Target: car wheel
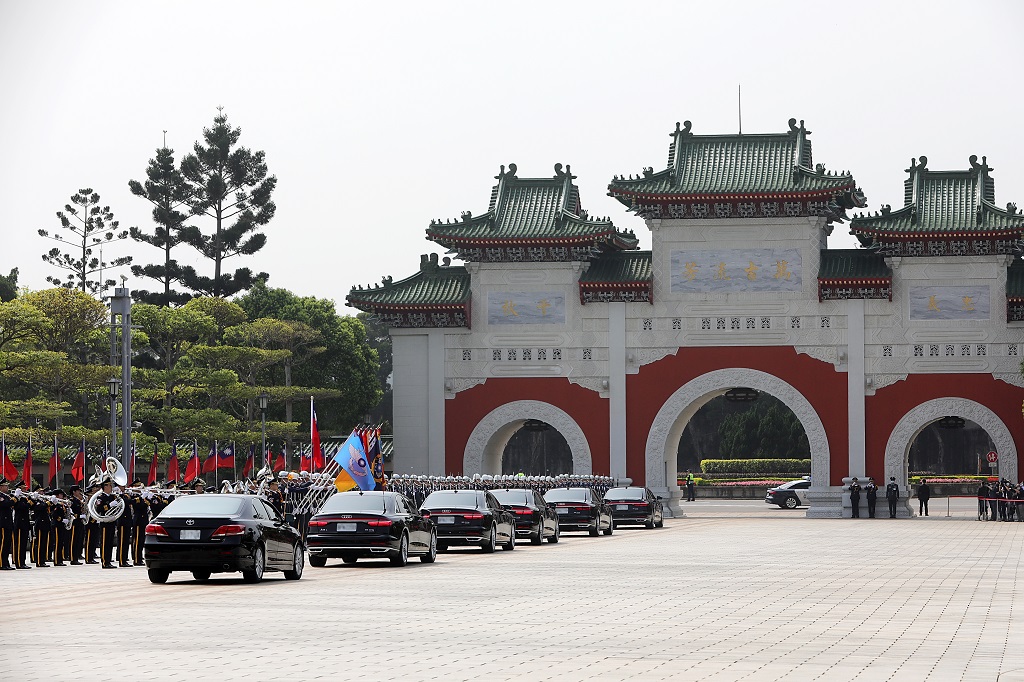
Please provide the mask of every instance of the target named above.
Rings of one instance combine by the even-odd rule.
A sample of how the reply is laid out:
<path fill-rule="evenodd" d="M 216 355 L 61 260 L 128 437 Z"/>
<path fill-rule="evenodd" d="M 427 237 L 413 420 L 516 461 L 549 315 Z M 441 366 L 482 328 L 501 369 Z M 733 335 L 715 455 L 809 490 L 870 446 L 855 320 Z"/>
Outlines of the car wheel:
<path fill-rule="evenodd" d="M 253 555 L 253 560 L 254 564 L 252 569 L 242 571 L 243 580 L 248 583 L 256 583 L 261 582 L 265 568 L 265 557 L 262 545 L 257 545 Z"/>
<path fill-rule="evenodd" d="M 516 526 L 512 525 L 509 539 L 507 543 L 502 546 L 503 551 L 511 551 L 515 549 L 516 537 L 515 531 L 515 527 Z"/>
<path fill-rule="evenodd" d="M 613 520 L 609 518 L 608 527 L 604 532 L 604 535 L 609 536 L 613 535 L 615 525 Z"/>
<path fill-rule="evenodd" d="M 542 544 L 543 540 L 544 530 L 545 526 L 542 520 L 538 528 L 537 535 L 530 535 L 530 541 L 532 545 L 538 545 Z"/>
<path fill-rule="evenodd" d="M 595 521 L 593 526 L 589 528 L 589 535 L 596 538 L 600 533 L 600 516 Z"/>
<path fill-rule="evenodd" d="M 428 552 L 420 557 L 421 562 L 426 563 L 432 563 L 436 560 L 438 548 L 436 533 L 432 531 L 430 537 Z"/>
<path fill-rule="evenodd" d="M 548 542 L 552 544 L 558 543 L 560 538 L 560 528 L 556 525 L 554 534 L 548 538 Z"/>
<path fill-rule="evenodd" d="M 660 528 L 664 526 L 664 518 L 662 514 L 659 518 L 659 520 L 655 523 L 655 527 Z"/>
<path fill-rule="evenodd" d="M 293 566 L 292 570 L 288 570 L 284 571 L 284 577 L 288 580 L 297 580 L 301 578 L 303 572 L 305 560 L 305 553 L 301 544 L 297 544 L 294 549 L 294 553 Z"/>
<path fill-rule="evenodd" d="M 155 584 L 163 584 L 167 582 L 170 572 L 169 570 L 163 569 L 152 569 L 148 569 L 148 576 L 150 581 Z"/>
<path fill-rule="evenodd" d="M 203 583 L 208 581 L 212 573 L 210 570 L 193 570 L 192 573 L 194 580 L 197 582 Z"/>
<path fill-rule="evenodd" d="M 650 520 L 644 522 L 644 528 L 651 529 L 655 527 L 655 515 L 652 513 Z"/>
<path fill-rule="evenodd" d="M 398 553 L 390 558 L 390 561 L 393 566 L 406 566 L 408 562 L 409 541 L 407 535 L 403 532 L 400 542 Z"/>
<path fill-rule="evenodd" d="M 309 564 L 314 567 L 322 567 L 326 566 L 327 562 L 327 556 L 322 556 L 310 554 L 309 559 Z"/>
<path fill-rule="evenodd" d="M 790 509 L 796 509 L 799 505 L 799 500 L 795 497 L 791 496 L 787 497 L 784 503 L 785 508 Z"/>
<path fill-rule="evenodd" d="M 355 556 L 343 556 L 342 559 L 343 563 L 350 565 L 357 563 L 359 557 Z"/>
<path fill-rule="evenodd" d="M 496 530 L 494 525 L 491 524 L 488 540 L 481 544 L 481 551 L 484 553 L 490 553 L 494 552 L 496 544 Z"/>

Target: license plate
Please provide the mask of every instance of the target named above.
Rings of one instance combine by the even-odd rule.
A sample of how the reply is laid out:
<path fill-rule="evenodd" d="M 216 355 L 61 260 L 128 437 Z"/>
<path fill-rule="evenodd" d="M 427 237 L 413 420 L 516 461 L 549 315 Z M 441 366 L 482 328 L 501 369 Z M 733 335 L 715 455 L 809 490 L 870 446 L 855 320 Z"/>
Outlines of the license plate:
<path fill-rule="evenodd" d="M 627 504 L 618 504 L 620 505 L 616 505 L 616 510 L 623 511 L 629 510 L 629 505 Z"/>
<path fill-rule="evenodd" d="M 181 530 L 179 537 L 182 540 L 200 540 L 201 531 L 199 530 Z"/>
<path fill-rule="evenodd" d="M 455 520 L 453 516 L 440 516 L 436 518 L 439 525 L 446 524 L 454 524 Z"/>
<path fill-rule="evenodd" d="M 337 532 L 355 532 L 357 524 L 353 522 L 345 522 L 337 524 Z"/>
<path fill-rule="evenodd" d="M 558 515 L 564 515 L 569 513 L 569 508 L 560 507 L 556 509 Z"/>

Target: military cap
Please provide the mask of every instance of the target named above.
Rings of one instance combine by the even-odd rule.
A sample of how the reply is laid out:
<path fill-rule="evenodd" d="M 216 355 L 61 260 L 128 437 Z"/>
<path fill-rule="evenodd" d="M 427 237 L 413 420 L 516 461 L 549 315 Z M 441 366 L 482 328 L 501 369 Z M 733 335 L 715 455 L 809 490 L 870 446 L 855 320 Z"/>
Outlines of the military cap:
<path fill-rule="evenodd" d="M 72 493 L 77 491 L 81 492 L 83 488 L 79 485 L 76 484 L 71 486 L 68 489 L 68 493 Z"/>

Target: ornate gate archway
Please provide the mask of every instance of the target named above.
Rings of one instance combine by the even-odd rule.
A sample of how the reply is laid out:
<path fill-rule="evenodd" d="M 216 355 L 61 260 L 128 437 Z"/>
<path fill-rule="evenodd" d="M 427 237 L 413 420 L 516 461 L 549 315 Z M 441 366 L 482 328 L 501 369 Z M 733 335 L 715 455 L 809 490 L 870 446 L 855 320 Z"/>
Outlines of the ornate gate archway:
<path fill-rule="evenodd" d="M 906 489 L 908 485 L 908 459 L 910 446 L 921 431 L 928 425 L 946 416 L 957 416 L 974 422 L 984 429 L 995 444 L 1000 459 L 999 468 L 1000 475 L 1012 481 L 1017 481 L 1018 462 L 1016 449 L 1011 433 L 1002 420 L 989 408 L 972 400 L 956 397 L 945 397 L 930 400 L 911 409 L 897 423 L 887 441 L 885 453 L 885 478 L 895 477 L 901 488 Z"/>
<path fill-rule="evenodd" d="M 649 431 L 645 449 L 646 482 L 650 488 L 677 490 L 675 481 L 668 481 L 666 472 L 675 470 L 679 440 L 688 421 L 703 404 L 733 388 L 740 387 L 751 388 L 768 393 L 783 402 L 795 415 L 803 427 L 810 446 L 813 488 L 828 487 L 830 472 L 830 449 L 824 425 L 814 408 L 800 392 L 787 382 L 769 373 L 747 368 L 730 368 L 709 372 L 693 379 L 674 392 L 660 408 Z"/>
<path fill-rule="evenodd" d="M 522 400 L 505 404 L 491 411 L 475 426 L 467 442 L 463 458 L 463 473 L 468 476 L 477 473 L 500 473 L 502 468 L 502 458 L 505 447 L 512 436 L 529 418 L 545 422 L 560 433 L 565 439 L 572 453 L 573 474 L 592 474 L 592 459 L 590 446 L 583 430 L 569 414 L 551 404 L 540 401 Z"/>

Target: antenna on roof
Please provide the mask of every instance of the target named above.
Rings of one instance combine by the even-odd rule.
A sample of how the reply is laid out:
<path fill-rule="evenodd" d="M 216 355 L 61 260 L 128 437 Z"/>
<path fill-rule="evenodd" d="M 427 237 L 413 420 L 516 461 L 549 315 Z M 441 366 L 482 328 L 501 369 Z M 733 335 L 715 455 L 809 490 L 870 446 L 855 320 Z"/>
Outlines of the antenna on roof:
<path fill-rule="evenodd" d="M 739 134 L 742 135 L 742 105 L 741 88 L 741 84 L 738 84 L 738 114 Z"/>

